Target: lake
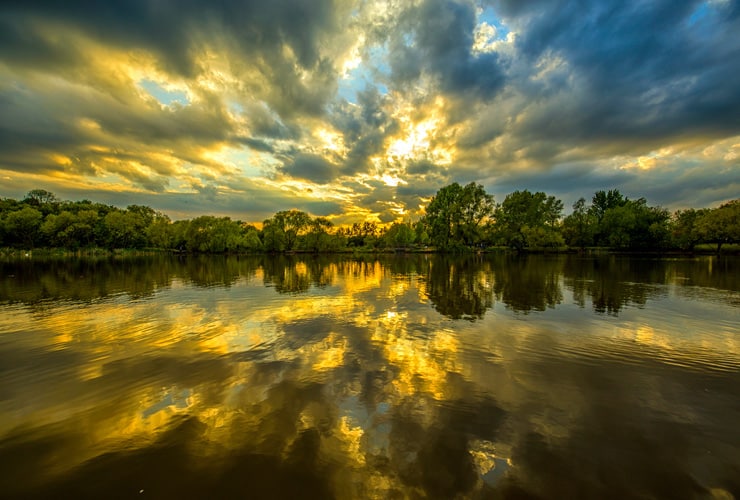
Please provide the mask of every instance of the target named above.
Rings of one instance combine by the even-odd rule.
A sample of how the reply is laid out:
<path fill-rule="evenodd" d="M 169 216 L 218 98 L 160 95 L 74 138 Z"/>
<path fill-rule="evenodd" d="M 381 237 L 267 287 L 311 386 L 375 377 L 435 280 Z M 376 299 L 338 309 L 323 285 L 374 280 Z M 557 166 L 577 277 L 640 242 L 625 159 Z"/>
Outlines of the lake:
<path fill-rule="evenodd" d="M 362 257 L 167 257 L 0 261 L 0 498 L 561 498 L 740 498 L 740 260 L 736 257 L 665 258 L 494 255 L 457 258 L 435 255 Z"/>

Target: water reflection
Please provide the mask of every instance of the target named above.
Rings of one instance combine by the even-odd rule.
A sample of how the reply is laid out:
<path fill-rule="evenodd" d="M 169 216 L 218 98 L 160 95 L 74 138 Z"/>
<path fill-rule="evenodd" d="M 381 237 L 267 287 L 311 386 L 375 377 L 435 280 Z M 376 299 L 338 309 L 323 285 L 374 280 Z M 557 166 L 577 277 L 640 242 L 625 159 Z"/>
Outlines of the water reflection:
<path fill-rule="evenodd" d="M 277 292 L 293 294 L 305 292 L 312 287 L 322 288 L 332 284 L 334 275 L 336 271 L 333 267 L 332 259 L 325 256 L 310 256 L 306 258 L 279 255 L 262 258 L 261 263 L 264 273 L 264 281 L 265 285 L 274 287 Z"/>
<path fill-rule="evenodd" d="M 0 301 L 30 303 L 64 300 L 87 302 L 124 293 L 133 298 L 151 297 L 158 289 L 169 287 L 175 279 L 201 287 L 231 287 L 240 280 L 261 279 L 262 283 L 280 293 L 299 294 L 333 285 L 339 275 L 350 273 L 353 278 L 370 278 L 377 273 L 421 279 L 422 293 L 438 312 L 454 319 L 481 319 L 496 299 L 515 312 L 543 311 L 563 303 L 565 291 L 571 292 L 573 301 L 584 307 L 589 305 L 597 312 L 615 315 L 626 306 L 643 307 L 649 299 L 666 295 L 665 285 L 676 285 L 684 289 L 679 293 L 690 294 L 696 292 L 692 287 L 737 291 L 740 287 L 740 271 L 737 259 L 645 259 L 610 256 L 593 258 L 570 256 L 516 256 L 501 255 L 466 257 L 407 255 L 406 256 L 339 260 L 324 256 L 229 256 L 147 257 L 0 261 Z M 736 300 L 735 293 L 724 297 L 730 301 Z"/>
<path fill-rule="evenodd" d="M 497 256 L 468 258 L 414 255 L 376 259 L 234 257 L 78 262 L 3 263 L 0 272 L 0 480 L 8 497 L 77 497 L 424 498 L 720 498 L 740 495 L 740 399 L 740 353 L 736 280 L 723 274 L 737 265 L 712 259 L 676 261 Z"/>
<path fill-rule="evenodd" d="M 492 306 L 493 300 L 491 266 L 489 261 L 471 258 L 463 259 L 443 256 L 429 262 L 425 274 L 427 289 L 427 295 L 437 311 L 454 319 L 469 319 L 482 318 L 486 311 Z"/>
<path fill-rule="evenodd" d="M 496 278 L 494 288 L 497 298 L 514 311 L 526 313 L 533 311 L 544 311 L 547 307 L 551 308 L 562 302 L 563 298 L 561 279 L 565 260 L 561 258 L 553 258 L 537 256 L 527 256 L 520 258 L 502 256 L 494 260 L 494 274 Z"/>

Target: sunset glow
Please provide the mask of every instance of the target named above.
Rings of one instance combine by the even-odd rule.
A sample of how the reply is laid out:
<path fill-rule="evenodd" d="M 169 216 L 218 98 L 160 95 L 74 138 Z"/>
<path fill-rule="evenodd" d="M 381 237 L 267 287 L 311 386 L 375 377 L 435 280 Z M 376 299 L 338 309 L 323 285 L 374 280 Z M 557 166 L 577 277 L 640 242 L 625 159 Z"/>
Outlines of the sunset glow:
<path fill-rule="evenodd" d="M 143 203 L 178 219 L 213 213 L 258 223 L 277 211 L 294 208 L 335 220 L 396 220 L 401 214 L 420 215 L 419 206 L 445 184 L 479 182 L 499 200 L 515 189 L 542 189 L 564 200 L 565 206 L 600 189 L 616 189 L 670 209 L 713 206 L 735 197 L 739 189 L 740 98 L 735 84 L 740 70 L 740 8 L 736 2 L 694 0 L 677 5 L 673 2 L 524 5 L 508 0 L 472 0 L 403 2 L 320 0 L 306 13 L 304 3 L 291 0 L 265 10 L 261 3 L 245 2 L 219 7 L 204 3 L 158 2 L 156 8 L 116 1 L 90 7 L 85 3 L 8 2 L 0 10 L 0 158 L 0 196 L 21 198 L 32 189 L 43 188 L 64 199 L 89 199 L 118 206 Z"/>

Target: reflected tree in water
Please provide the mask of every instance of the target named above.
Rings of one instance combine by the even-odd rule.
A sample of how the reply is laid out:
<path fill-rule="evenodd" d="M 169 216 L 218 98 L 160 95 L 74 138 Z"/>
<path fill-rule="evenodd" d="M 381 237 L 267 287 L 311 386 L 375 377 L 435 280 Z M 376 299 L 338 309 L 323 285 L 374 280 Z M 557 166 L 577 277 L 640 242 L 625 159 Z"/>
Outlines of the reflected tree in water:
<path fill-rule="evenodd" d="M 626 259 L 610 256 L 605 258 L 583 259 L 569 258 L 563 270 L 565 286 L 572 290 L 575 302 L 584 307 L 588 298 L 596 312 L 615 315 L 624 307 L 630 305 L 641 307 L 645 305 L 649 297 L 654 297 L 662 293 L 649 283 L 666 284 L 666 266 L 664 261 L 648 259 Z"/>
<path fill-rule="evenodd" d="M 615 306 L 652 297 L 653 284 L 702 281 L 736 268 L 710 260 L 699 262 L 596 260 L 546 256 L 467 258 L 409 256 L 401 259 L 219 258 L 46 263 L 41 266 L 0 267 L 4 297 L 11 279 L 65 296 L 78 275 L 97 276 L 100 293 L 166 287 L 176 278 L 191 281 L 151 300 L 128 302 L 110 328 L 93 320 L 105 309 L 73 310 L 89 320 L 88 342 L 70 342 L 61 350 L 58 337 L 68 329 L 47 320 L 48 331 L 16 332 L 18 342 L 0 345 L 0 381 L 0 401 L 7 405 L 5 433 L 0 438 L 0 482 L 10 498 L 104 498 L 112 491 L 119 496 L 248 498 L 699 498 L 738 491 L 737 449 L 727 444 L 737 436 L 738 376 L 733 352 L 722 354 L 730 369 L 703 374 L 652 355 L 663 346 L 614 342 L 609 321 L 597 321 L 594 333 L 558 335 L 532 315 L 527 322 L 507 311 L 474 323 L 451 322 L 448 317 L 479 319 L 497 296 L 514 312 L 551 307 L 563 300 L 561 286 L 597 282 L 601 285 L 580 289 L 583 303 L 602 288 Z M 243 286 L 258 307 L 246 312 L 238 285 L 261 270 L 277 292 L 296 293 L 336 282 L 347 284 L 345 309 L 323 308 L 298 317 L 291 308 L 314 297 L 279 296 L 255 282 Z M 393 286 L 412 273 L 414 303 L 401 308 Z M 215 344 L 192 325 L 194 306 L 208 317 L 201 322 L 227 337 Z M 127 331 L 129 308 L 143 320 L 144 336 Z M 416 292 L 425 293 L 441 316 L 419 302 Z M 214 290 L 192 292 L 193 286 L 215 286 Z M 645 282 L 642 296 L 631 282 Z M 33 326 L 38 314 L 24 322 Z M 502 326 L 493 336 L 488 328 Z M 46 336 L 45 342 L 26 343 Z"/>
<path fill-rule="evenodd" d="M 22 302 L 28 304 L 34 304 L 44 300 L 64 300 L 88 302 L 121 293 L 125 293 L 134 298 L 151 296 L 157 288 L 168 286 L 176 267 L 170 258 L 130 258 L 122 259 L 102 258 L 66 259 L 44 259 L 26 260 L 0 263 L 0 302 Z"/>
<path fill-rule="evenodd" d="M 482 318 L 485 313 L 493 304 L 493 297 L 490 267 L 487 262 L 473 257 L 464 257 L 439 256 L 428 261 L 425 277 L 426 281 L 426 294 L 436 310 L 442 314 L 454 319 L 466 319 L 473 320 L 477 318 Z"/>
<path fill-rule="evenodd" d="M 315 256 L 304 259 L 299 257 L 279 255 L 262 258 L 262 265 L 264 273 L 264 282 L 266 286 L 272 286 L 279 293 L 297 294 L 306 292 L 312 287 L 323 288 L 333 283 L 335 271 L 332 258 L 324 256 Z"/>
<path fill-rule="evenodd" d="M 260 261 L 258 257 L 242 256 L 224 256 L 192 255 L 180 260 L 184 267 L 184 276 L 197 286 L 202 287 L 210 287 L 214 286 L 229 287 L 234 285 L 240 277 L 250 278 L 254 276 L 259 266 Z"/>
<path fill-rule="evenodd" d="M 504 303 L 507 307 L 517 312 L 527 313 L 533 310 L 538 311 L 543 311 L 548 307 L 552 308 L 561 303 L 563 298 L 560 280 L 563 264 L 562 259 L 536 256 L 494 256 L 491 260 L 491 264 L 495 278 L 493 288 L 497 299 Z"/>

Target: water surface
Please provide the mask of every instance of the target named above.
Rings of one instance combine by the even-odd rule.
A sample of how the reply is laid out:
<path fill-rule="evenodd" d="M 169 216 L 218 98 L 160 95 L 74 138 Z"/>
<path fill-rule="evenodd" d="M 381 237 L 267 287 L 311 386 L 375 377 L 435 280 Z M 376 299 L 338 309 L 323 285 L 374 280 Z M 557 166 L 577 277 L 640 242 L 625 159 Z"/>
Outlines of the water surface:
<path fill-rule="evenodd" d="M 0 262 L 0 497 L 143 498 L 740 498 L 740 260 L 729 258 L 668 259 L 492 256 L 461 258 L 417 255 L 358 259 L 318 257 L 201 257 Z"/>

